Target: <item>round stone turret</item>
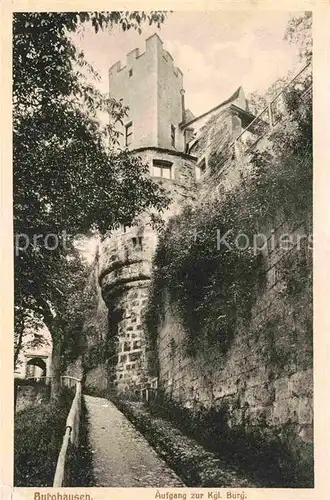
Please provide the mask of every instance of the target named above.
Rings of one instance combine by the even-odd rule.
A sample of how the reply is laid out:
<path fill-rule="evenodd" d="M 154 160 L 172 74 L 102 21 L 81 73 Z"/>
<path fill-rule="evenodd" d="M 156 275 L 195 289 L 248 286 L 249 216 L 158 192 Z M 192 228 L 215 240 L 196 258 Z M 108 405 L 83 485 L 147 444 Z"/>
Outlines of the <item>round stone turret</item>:
<path fill-rule="evenodd" d="M 150 217 L 146 214 L 140 217 L 137 225 L 127 226 L 123 225 L 105 238 L 100 245 L 99 268 L 99 280 L 103 297 L 109 310 L 109 329 L 110 341 L 113 342 L 116 355 L 108 362 L 112 368 L 112 383 L 118 392 L 132 392 L 146 385 L 155 374 L 151 369 L 149 361 L 150 357 L 148 340 L 143 329 L 143 315 L 148 299 L 148 291 L 152 270 L 152 260 L 156 247 L 158 238 L 157 233 L 150 224 Z M 195 159 L 191 156 L 158 148 L 142 148 L 131 153 L 140 156 L 150 167 L 150 173 L 168 192 L 172 200 L 169 208 L 163 215 L 165 221 L 180 210 L 185 202 L 189 201 L 193 196 L 195 185 Z"/>

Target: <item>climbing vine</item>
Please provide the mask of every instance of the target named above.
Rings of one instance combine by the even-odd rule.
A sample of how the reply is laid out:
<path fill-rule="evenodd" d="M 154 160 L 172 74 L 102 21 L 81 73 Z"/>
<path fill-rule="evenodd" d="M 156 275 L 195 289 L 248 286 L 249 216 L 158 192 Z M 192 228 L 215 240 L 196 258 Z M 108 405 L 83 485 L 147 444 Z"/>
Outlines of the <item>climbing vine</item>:
<path fill-rule="evenodd" d="M 286 220 L 292 226 L 310 217 L 312 210 L 312 116 L 311 99 L 307 97 L 305 101 L 300 101 L 294 91 L 286 96 L 290 119 L 273 130 L 267 149 L 256 148 L 252 153 L 248 164 L 246 158 L 241 165 L 242 176 L 239 184 L 214 201 L 186 207 L 180 215 L 173 218 L 161 235 L 155 257 L 150 297 L 145 317 L 146 326 L 152 340 L 156 340 L 158 331 L 167 306 L 173 308 L 178 314 L 182 324 L 189 336 L 188 347 L 193 353 L 202 340 L 217 344 L 220 351 L 225 353 L 231 344 L 238 319 L 248 320 L 254 303 L 264 284 L 264 259 L 251 243 L 267 224 L 275 225 Z M 310 271 L 310 267 L 301 265 L 300 270 L 305 277 Z M 214 172 L 216 159 L 213 155 L 212 162 Z M 220 238 L 226 234 L 225 243 Z"/>

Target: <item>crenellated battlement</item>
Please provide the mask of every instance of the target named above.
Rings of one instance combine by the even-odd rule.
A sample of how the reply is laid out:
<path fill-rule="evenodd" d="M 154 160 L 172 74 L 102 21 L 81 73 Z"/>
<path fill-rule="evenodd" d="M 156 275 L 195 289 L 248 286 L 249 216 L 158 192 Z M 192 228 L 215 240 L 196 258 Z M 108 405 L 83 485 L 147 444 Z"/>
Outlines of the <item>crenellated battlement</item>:
<path fill-rule="evenodd" d="M 152 35 L 145 40 L 145 50 L 140 53 L 140 49 L 136 48 L 127 53 L 125 62 L 119 61 L 115 63 L 110 67 L 109 72 L 110 77 L 114 74 L 128 69 L 134 67 L 135 61 L 150 53 L 155 53 L 155 47 L 160 57 L 163 57 L 168 63 L 172 65 L 173 70 L 174 74 L 178 77 L 183 75 L 182 71 L 174 64 L 174 60 L 171 54 L 167 50 L 163 49 L 163 42 L 156 33 Z"/>
<path fill-rule="evenodd" d="M 109 92 L 114 99 L 121 100 L 128 108 L 127 116 L 121 130 L 120 146 L 132 150 L 142 147 L 159 147 L 176 151 L 184 152 L 184 137 L 179 125 L 182 121 L 184 103 L 182 99 L 183 81 L 183 75 L 180 69 L 175 65 L 172 55 L 164 49 L 163 41 L 155 34 L 145 40 L 145 45 L 144 49 L 135 48 L 127 53 L 125 62 L 118 61 L 109 68 Z M 129 126 L 128 139 L 126 136 L 127 126 Z"/>
<path fill-rule="evenodd" d="M 162 51 L 162 56 L 166 62 L 167 62 L 172 65 L 173 71 L 176 76 L 182 75 L 180 76 L 183 77 L 183 74 L 179 67 L 175 66 L 173 57 L 169 52 L 164 49 Z"/>

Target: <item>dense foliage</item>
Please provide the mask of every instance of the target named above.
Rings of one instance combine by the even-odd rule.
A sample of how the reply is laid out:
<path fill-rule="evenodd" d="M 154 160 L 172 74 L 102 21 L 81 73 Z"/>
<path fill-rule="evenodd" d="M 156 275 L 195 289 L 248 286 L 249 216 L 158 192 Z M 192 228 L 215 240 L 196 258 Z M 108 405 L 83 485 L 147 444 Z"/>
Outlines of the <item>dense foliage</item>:
<path fill-rule="evenodd" d="M 207 339 L 208 344 L 217 342 L 221 352 L 226 351 L 231 342 L 237 321 L 248 318 L 253 304 L 264 283 L 263 257 L 253 246 L 253 236 L 263 231 L 267 226 L 273 227 L 284 221 L 288 221 L 292 227 L 312 217 L 312 111 L 310 94 L 306 94 L 302 101 L 296 88 L 285 96 L 289 119 L 274 128 L 264 147 L 256 147 L 248 158 L 242 158 L 241 182 L 230 190 L 224 193 L 215 201 L 203 203 L 195 208 L 190 207 L 172 221 L 161 237 L 154 261 L 155 268 L 146 320 L 151 337 L 155 339 L 168 303 L 178 312 L 184 328 L 189 334 L 189 347 L 194 349 L 203 339 Z M 220 244 L 218 235 L 224 235 L 228 231 L 227 244 Z M 309 274 L 306 263 L 303 272 Z"/>
<path fill-rule="evenodd" d="M 68 390 L 64 390 L 61 395 L 60 399 L 55 403 L 50 404 L 45 401 L 36 406 L 26 408 L 19 412 L 15 416 L 14 451 L 14 482 L 15 486 L 27 486 L 41 487 L 52 486 L 59 452 L 61 448 L 65 427 L 66 420 L 72 403 L 73 395 Z"/>
<path fill-rule="evenodd" d="M 289 22 L 286 31 L 285 35 L 285 39 L 289 41 L 289 43 L 296 44 L 298 48 L 300 60 L 308 63 L 312 61 L 312 51 L 313 47 L 312 30 L 312 11 L 307 11 L 302 14 L 304 15 L 294 16 Z"/>
<path fill-rule="evenodd" d="M 124 31 L 131 28 L 140 30 L 144 22 L 159 25 L 165 18 L 164 12 L 79 12 L 39 13 L 35 12 L 15 13 L 13 20 L 13 138 L 14 194 L 15 272 L 15 320 L 16 352 L 18 352 L 27 322 L 46 324 L 56 345 L 62 342 L 66 327 L 69 296 L 79 289 L 74 275 L 84 273 L 81 261 L 72 255 L 74 237 L 79 233 L 87 234 L 89 230 L 107 231 L 124 221 L 130 222 L 142 211 L 152 207 L 159 211 L 167 204 L 164 192 L 149 178 L 147 166 L 138 159 L 118 150 L 118 132 L 116 126 L 125 117 L 126 110 L 122 103 L 97 91 L 92 84 L 93 70 L 84 59 L 84 54 L 76 49 L 70 35 L 83 27 L 84 23 L 91 23 L 96 31 L 119 25 Z M 109 124 L 101 126 L 98 114 L 103 111 L 109 113 Z"/>

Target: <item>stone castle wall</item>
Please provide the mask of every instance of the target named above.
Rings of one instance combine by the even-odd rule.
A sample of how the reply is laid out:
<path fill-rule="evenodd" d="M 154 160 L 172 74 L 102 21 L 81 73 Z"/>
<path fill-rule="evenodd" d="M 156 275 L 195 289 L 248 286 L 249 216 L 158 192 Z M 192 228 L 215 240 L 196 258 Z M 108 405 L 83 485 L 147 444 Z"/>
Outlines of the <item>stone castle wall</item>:
<path fill-rule="evenodd" d="M 129 227 L 122 227 L 105 238 L 100 245 L 99 268 L 99 282 L 101 286 L 103 298 L 108 308 L 109 314 L 109 330 L 108 341 L 112 346 L 110 350 L 113 354 L 109 360 L 109 384 L 118 392 L 133 392 L 148 383 L 149 379 L 154 376 L 148 342 L 142 323 L 142 317 L 148 298 L 148 290 L 152 269 L 152 259 L 157 243 L 157 233 L 150 224 L 150 218 L 145 214 L 140 217 L 136 224 Z M 173 153 L 155 148 L 150 148 L 131 153 L 141 156 L 143 160 L 149 164 L 152 176 L 153 160 L 172 162 L 172 179 L 159 178 L 155 177 L 155 181 L 160 183 L 168 192 L 172 200 L 169 208 L 163 215 L 164 220 L 168 220 L 172 216 L 179 211 L 182 204 L 192 199 L 195 186 L 195 164 L 193 158 L 186 155 Z"/>
<path fill-rule="evenodd" d="M 278 219 L 273 226 L 261 227 L 259 231 L 267 236 L 267 245 L 263 252 L 265 264 L 265 288 L 261 291 L 252 311 L 250 322 L 239 320 L 230 349 L 223 355 L 216 346 L 205 341 L 196 354 L 192 355 L 187 352 L 188 334 L 183 327 L 178 313 L 167 302 L 164 309 L 166 313 L 158 333 L 157 346 L 159 369 L 159 386 L 172 398 L 186 407 L 198 409 L 202 407 L 213 408 L 228 408 L 229 427 L 264 425 L 283 433 L 289 428 L 296 437 L 298 443 L 311 443 L 313 439 L 313 344 L 312 321 L 312 253 L 308 245 L 307 236 L 312 234 L 312 213 L 309 218 L 298 224 L 285 220 Z M 249 168 L 249 164 L 242 151 L 234 151 L 236 158 L 230 156 L 230 149 L 227 149 L 229 161 L 224 162 L 218 171 L 208 171 L 200 182 L 197 197 L 200 201 L 221 197 L 221 193 L 237 186 L 241 180 L 241 172 Z M 229 144 L 233 125 L 230 109 L 214 117 L 193 149 L 192 154 L 204 157 L 211 168 L 212 157 L 224 151 Z M 288 293 L 288 285 L 283 268 L 289 263 L 289 278 L 293 279 L 301 261 L 306 261 L 311 274 L 299 293 L 293 296 Z M 280 236 L 288 232 L 294 239 L 295 245 L 289 252 L 279 247 Z M 266 137 L 257 144 L 260 149 L 268 149 L 270 140 Z"/>
<path fill-rule="evenodd" d="M 157 343 L 159 360 L 159 383 L 166 393 L 185 406 L 195 408 L 206 407 L 219 408 L 227 405 L 230 417 L 229 426 L 238 426 L 245 423 L 257 426 L 260 419 L 270 427 L 292 425 L 296 434 L 304 441 L 311 442 L 313 434 L 312 420 L 313 416 L 313 375 L 312 326 L 310 322 L 312 315 L 311 297 L 312 293 L 311 283 L 297 300 L 285 300 L 285 283 L 281 276 L 281 263 L 284 258 L 276 246 L 268 255 L 267 283 L 265 292 L 260 296 L 252 312 L 252 321 L 248 323 L 240 322 L 229 351 L 224 355 L 216 347 L 205 342 L 195 356 L 187 355 L 188 333 L 184 331 L 179 318 L 174 310 L 167 306 L 164 321 L 160 329 Z M 305 247 L 299 251 L 293 248 L 291 255 L 292 260 L 301 258 L 302 254 L 306 254 L 312 269 L 311 252 Z M 307 224 L 296 229 L 297 234 L 305 234 L 310 229 Z M 280 226 L 271 236 L 276 240 L 286 227 Z"/>
<path fill-rule="evenodd" d="M 147 304 L 153 257 L 157 243 L 157 234 L 151 226 L 148 216 L 143 215 L 136 226 L 121 228 L 104 239 L 101 245 L 98 272 L 102 295 L 108 309 L 108 342 L 112 346 L 106 368 L 102 362 L 87 373 L 87 380 L 92 384 L 114 389 L 118 392 L 130 393 L 144 386 L 157 374 L 160 387 L 175 400 L 188 407 L 226 408 L 228 412 L 228 425 L 232 427 L 264 425 L 284 432 L 289 428 L 301 443 L 311 443 L 313 432 L 312 392 L 313 382 L 311 279 L 306 282 L 304 290 L 292 298 L 287 293 L 287 282 L 282 270 L 286 259 L 290 258 L 293 271 L 304 258 L 312 270 L 312 257 L 306 243 L 292 249 L 289 255 L 279 248 L 279 236 L 287 232 L 297 236 L 311 233 L 311 218 L 295 226 L 288 221 L 279 219 L 273 226 L 259 229 L 269 237 L 264 251 L 266 288 L 261 291 L 252 311 L 251 322 L 239 320 L 232 343 L 225 355 L 206 341 L 194 356 L 187 352 L 187 335 L 176 311 L 165 303 L 166 313 L 157 338 L 157 353 L 152 352 L 143 324 L 143 314 Z M 242 89 L 216 112 L 202 120 L 189 147 L 189 155 L 172 151 L 169 132 L 174 115 L 170 110 L 172 103 L 175 108 L 175 121 L 180 119 L 178 94 L 182 76 L 174 67 L 170 55 L 163 51 L 161 41 L 156 37 L 147 40 L 146 52 L 140 55 L 136 50 L 129 53 L 126 68 L 117 63 L 110 71 L 110 84 L 115 94 L 124 91 L 131 100 L 132 119 L 136 126 L 132 154 L 141 156 L 150 166 L 150 175 L 167 189 L 172 198 L 171 206 L 163 215 L 164 221 L 181 212 L 184 204 L 212 200 L 241 182 L 242 175 L 248 173 L 249 161 L 243 150 L 244 140 L 255 142 L 254 134 L 247 134 L 241 144 L 232 147 L 233 141 L 254 117 L 250 114 Z M 158 160 L 172 163 L 171 179 L 157 178 L 153 163 Z M 139 87 L 132 88 L 134 76 L 143 87 L 142 99 L 138 99 Z M 266 136 L 258 144 L 258 148 L 266 149 L 271 145 Z M 158 85 L 155 77 L 159 72 L 161 79 Z M 157 359 L 152 365 L 149 360 L 156 355 Z M 173 76 L 178 79 L 173 86 Z M 197 180 L 198 167 L 201 174 Z"/>

